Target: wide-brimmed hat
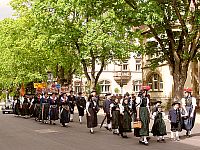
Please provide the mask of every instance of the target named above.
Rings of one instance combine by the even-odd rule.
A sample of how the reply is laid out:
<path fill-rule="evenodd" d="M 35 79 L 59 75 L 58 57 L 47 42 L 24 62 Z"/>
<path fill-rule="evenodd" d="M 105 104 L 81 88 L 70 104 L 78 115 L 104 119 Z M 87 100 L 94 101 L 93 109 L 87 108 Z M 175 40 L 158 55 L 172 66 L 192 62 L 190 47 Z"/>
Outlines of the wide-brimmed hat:
<path fill-rule="evenodd" d="M 185 88 L 184 91 L 188 93 L 191 93 L 192 92 L 192 88 Z"/>
<path fill-rule="evenodd" d="M 78 92 L 78 95 L 82 95 L 82 92 Z"/>
<path fill-rule="evenodd" d="M 105 96 L 110 96 L 112 94 L 110 93 L 106 93 Z"/>
<path fill-rule="evenodd" d="M 91 93 L 97 92 L 96 91 L 96 90 L 92 90 Z"/>
<path fill-rule="evenodd" d="M 154 103 L 155 104 L 160 103 L 161 105 L 162 101 L 159 101 L 159 100 Z"/>
<path fill-rule="evenodd" d="M 148 91 L 152 88 L 149 86 L 143 86 L 142 85 L 141 90 L 146 91 Z"/>
<path fill-rule="evenodd" d="M 176 105 L 176 104 L 180 105 L 182 104 L 178 101 L 174 101 L 172 104 L 172 106 Z"/>

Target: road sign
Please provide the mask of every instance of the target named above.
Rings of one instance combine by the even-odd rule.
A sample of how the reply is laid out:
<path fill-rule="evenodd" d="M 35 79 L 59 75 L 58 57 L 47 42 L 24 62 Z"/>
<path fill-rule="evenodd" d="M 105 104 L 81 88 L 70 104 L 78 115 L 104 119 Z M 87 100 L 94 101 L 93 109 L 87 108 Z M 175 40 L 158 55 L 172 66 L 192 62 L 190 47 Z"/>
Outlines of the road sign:
<path fill-rule="evenodd" d="M 56 88 L 60 89 L 61 87 L 61 85 L 60 84 L 56 84 Z"/>

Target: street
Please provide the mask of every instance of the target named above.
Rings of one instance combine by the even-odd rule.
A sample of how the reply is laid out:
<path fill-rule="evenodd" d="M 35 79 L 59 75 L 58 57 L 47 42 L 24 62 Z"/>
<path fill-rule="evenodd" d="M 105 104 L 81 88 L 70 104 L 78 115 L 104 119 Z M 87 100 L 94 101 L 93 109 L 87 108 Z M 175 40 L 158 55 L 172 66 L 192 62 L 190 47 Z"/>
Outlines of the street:
<path fill-rule="evenodd" d="M 140 145 L 137 138 L 133 136 L 133 132 L 128 134 L 129 139 L 124 139 L 119 136 L 115 135 L 108 131 L 104 128 L 95 128 L 95 134 L 90 134 L 88 129 L 86 127 L 86 121 L 84 117 L 84 124 L 79 124 L 77 115 L 75 115 L 75 121 L 71 123 L 69 127 L 65 128 L 60 126 L 59 122 L 55 125 L 42 124 L 42 123 L 34 121 L 34 118 L 26 119 L 19 117 L 15 117 L 12 115 L 4 115 L 0 114 L 0 150 L 57 150 L 55 149 L 62 150 L 92 150 L 90 149 L 100 150 L 111 149 L 109 150 L 119 149 L 128 150 L 132 149 L 137 150 L 145 149 L 160 150 L 160 149 L 164 150 L 175 149 L 188 150 L 190 149 L 195 150 L 199 150 L 200 146 L 200 133 L 198 129 L 200 128 L 200 124 L 196 124 L 196 125 L 193 131 L 194 135 L 190 138 L 186 138 L 183 136 L 181 136 L 181 141 L 177 142 L 171 141 L 169 139 L 169 135 L 166 136 L 167 143 L 157 143 L 156 138 L 152 137 L 151 138 L 149 146 Z M 99 124 L 102 120 L 102 116 L 99 116 Z M 167 123 L 167 129 L 169 132 L 169 126 Z M 180 135 L 184 135 L 184 130 Z"/>

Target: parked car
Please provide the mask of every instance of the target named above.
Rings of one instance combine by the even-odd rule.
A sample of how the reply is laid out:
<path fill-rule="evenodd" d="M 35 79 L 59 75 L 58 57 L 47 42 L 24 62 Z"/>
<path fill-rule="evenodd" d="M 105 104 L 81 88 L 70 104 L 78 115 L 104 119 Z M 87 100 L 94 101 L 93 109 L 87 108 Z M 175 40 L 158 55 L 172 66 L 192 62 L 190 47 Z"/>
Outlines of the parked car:
<path fill-rule="evenodd" d="M 12 104 L 8 103 L 10 104 L 4 104 L 6 105 L 2 107 L 2 113 L 5 114 L 13 114 L 14 112 L 13 113 L 13 108 Z"/>

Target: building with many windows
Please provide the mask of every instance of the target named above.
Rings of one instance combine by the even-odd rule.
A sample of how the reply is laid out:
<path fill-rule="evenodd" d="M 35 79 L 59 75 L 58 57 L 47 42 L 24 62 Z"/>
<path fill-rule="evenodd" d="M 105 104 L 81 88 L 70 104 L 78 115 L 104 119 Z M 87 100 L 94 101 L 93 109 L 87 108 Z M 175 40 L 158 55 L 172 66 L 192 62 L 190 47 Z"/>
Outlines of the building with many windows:
<path fill-rule="evenodd" d="M 127 92 L 131 93 L 133 92 L 138 93 L 142 84 L 142 59 L 141 55 L 136 55 L 138 54 L 131 53 L 130 58 L 126 60 L 121 63 L 117 61 L 111 63 L 104 67 L 104 69 L 101 75 L 100 76 L 98 84 L 100 87 L 100 93 L 103 95 L 109 92 L 113 93 L 114 94 L 124 94 Z M 76 93 L 80 91 L 84 91 L 85 90 L 86 82 L 87 82 L 86 78 L 74 78 L 73 81 L 73 89 Z M 97 64 L 96 69 L 98 70 L 101 68 Z"/>

